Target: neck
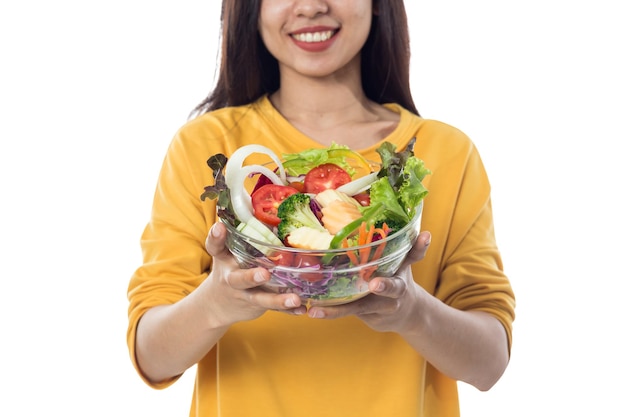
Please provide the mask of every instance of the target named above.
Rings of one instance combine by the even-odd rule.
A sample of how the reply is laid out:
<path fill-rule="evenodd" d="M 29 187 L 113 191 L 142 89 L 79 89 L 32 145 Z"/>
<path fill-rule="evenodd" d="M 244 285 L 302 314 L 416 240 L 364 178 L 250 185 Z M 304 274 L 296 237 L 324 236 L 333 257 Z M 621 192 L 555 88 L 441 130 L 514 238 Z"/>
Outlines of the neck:
<path fill-rule="evenodd" d="M 372 104 L 366 97 L 361 85 L 360 77 L 348 77 L 342 80 L 340 75 L 322 79 L 295 77 L 291 77 L 287 74 L 281 78 L 281 88 L 271 96 L 272 103 L 283 116 L 292 123 L 298 125 L 314 126 L 318 128 L 333 127 L 353 121 L 367 119 L 367 115 L 371 113 Z"/>
<path fill-rule="evenodd" d="M 269 97 L 273 105 L 292 126 L 320 144 L 328 145 L 333 141 L 349 146 L 355 149 L 361 149 L 377 143 L 393 131 L 399 121 L 399 116 L 367 98 L 361 84 L 360 65 L 352 65 L 325 77 L 306 76 L 286 68 L 281 68 L 281 88 Z"/>

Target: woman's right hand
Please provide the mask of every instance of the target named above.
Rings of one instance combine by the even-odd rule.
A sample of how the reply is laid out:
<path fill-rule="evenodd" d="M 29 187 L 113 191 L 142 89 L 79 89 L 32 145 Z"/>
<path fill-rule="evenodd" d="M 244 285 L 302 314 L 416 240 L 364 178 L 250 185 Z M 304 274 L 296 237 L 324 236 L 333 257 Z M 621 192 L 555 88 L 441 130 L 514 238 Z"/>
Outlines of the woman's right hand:
<path fill-rule="evenodd" d="M 227 231 L 224 225 L 218 222 L 211 229 L 205 243 L 206 249 L 213 259 L 211 271 L 207 278 L 189 295 L 176 303 L 156 306 L 145 312 L 137 326 L 136 347 L 137 363 L 145 377 L 155 383 L 168 380 L 182 373 L 202 359 L 216 344 L 232 324 L 257 318 L 269 309 L 294 314 L 302 314 L 307 311 L 296 294 L 275 294 L 263 290 L 259 287 L 269 279 L 269 271 L 262 268 L 248 269 L 240 269 L 225 245 Z"/>
<path fill-rule="evenodd" d="M 223 223 L 217 222 L 211 228 L 205 244 L 206 248 L 213 260 L 210 274 L 198 289 L 203 293 L 206 303 L 207 313 L 216 327 L 229 326 L 237 322 L 250 320 L 260 317 L 266 310 L 273 310 L 285 312 L 291 314 L 306 314 L 306 307 L 302 305 L 301 300 L 296 294 L 277 294 L 266 291 L 260 287 L 270 279 L 270 272 L 263 268 L 240 269 L 233 256 L 225 245 L 227 230 Z"/>

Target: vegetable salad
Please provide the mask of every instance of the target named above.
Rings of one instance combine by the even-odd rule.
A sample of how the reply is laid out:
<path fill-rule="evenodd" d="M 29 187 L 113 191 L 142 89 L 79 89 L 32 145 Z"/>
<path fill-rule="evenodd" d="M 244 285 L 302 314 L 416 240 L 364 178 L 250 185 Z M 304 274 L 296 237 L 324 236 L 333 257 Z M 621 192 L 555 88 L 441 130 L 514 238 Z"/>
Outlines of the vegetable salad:
<path fill-rule="evenodd" d="M 395 145 L 384 141 L 377 150 L 381 163 L 371 163 L 347 147 L 333 143 L 330 147 L 310 149 L 294 154 L 283 154 L 281 158 L 268 148 L 258 145 L 250 145 L 240 148 L 228 158 L 222 154 L 211 156 L 206 163 L 213 171 L 215 183 L 206 187 L 200 199 L 217 199 L 218 216 L 241 233 L 261 243 L 250 249 L 278 264 L 288 267 L 339 270 L 338 259 L 333 259 L 332 252 L 337 249 L 349 249 L 345 267 L 359 270 L 349 276 L 325 276 L 323 283 L 316 282 L 322 275 L 297 273 L 298 281 L 288 274 L 282 277 L 284 285 L 307 297 L 336 297 L 342 292 L 349 294 L 352 280 L 368 281 L 375 269 L 368 266 L 385 254 L 384 239 L 403 229 L 421 209 L 421 203 L 428 193 L 422 182 L 423 178 L 432 172 L 413 153 L 414 137 L 404 151 L 396 151 Z M 271 247 L 299 248 L 303 253 L 297 260 L 271 256 Z M 254 153 L 266 154 L 277 168 L 271 169 L 266 165 L 244 165 L 245 158 Z M 305 256 L 308 251 L 327 251 L 329 255 L 319 258 Z M 250 176 L 256 180 L 252 193 L 246 190 L 244 183 Z M 369 244 L 378 241 L 384 243 L 370 249 Z"/>

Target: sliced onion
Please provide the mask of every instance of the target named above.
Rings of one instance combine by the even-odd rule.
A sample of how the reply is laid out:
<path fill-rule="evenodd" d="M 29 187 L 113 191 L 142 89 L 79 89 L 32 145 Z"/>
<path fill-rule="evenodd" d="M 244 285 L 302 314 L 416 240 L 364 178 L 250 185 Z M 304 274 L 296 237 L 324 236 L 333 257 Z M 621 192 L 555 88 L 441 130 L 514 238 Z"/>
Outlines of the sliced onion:
<path fill-rule="evenodd" d="M 377 179 L 378 172 L 373 172 L 343 185 L 337 188 L 337 191 L 342 192 L 350 196 L 353 196 L 368 189 Z"/>
<path fill-rule="evenodd" d="M 233 178 L 243 165 L 244 160 L 251 155 L 257 153 L 268 155 L 278 167 L 279 175 L 283 185 L 286 185 L 286 176 L 284 168 L 278 156 L 270 149 L 264 146 L 252 144 L 241 147 L 232 154 L 228 160 L 225 175 L 225 180 L 228 187 L 231 188 L 231 184 L 233 184 Z"/>
<path fill-rule="evenodd" d="M 250 175 L 259 173 L 265 175 L 273 184 L 280 185 L 285 185 L 281 178 L 273 171 L 264 166 L 258 165 L 248 165 L 241 168 L 245 175 L 246 176 L 250 176 Z"/>
<path fill-rule="evenodd" d="M 254 217 L 253 214 L 251 200 L 250 196 L 242 186 L 237 188 L 229 187 L 230 191 L 230 195 L 234 213 L 239 220 L 247 223 L 250 219 Z"/>
<path fill-rule="evenodd" d="M 260 173 L 266 176 L 273 184 L 284 185 L 278 175 L 266 167 L 259 165 L 250 165 L 239 168 L 231 177 L 232 184 L 226 183 L 231 193 L 231 200 L 235 214 L 241 221 L 248 222 L 253 215 L 253 207 L 251 201 L 251 197 L 246 190 L 243 184 L 246 178 L 251 174 Z"/>
<path fill-rule="evenodd" d="M 251 197 L 245 189 L 244 184 L 246 177 L 252 173 L 261 173 L 269 178 L 274 184 L 286 185 L 286 177 L 283 165 L 273 151 L 268 148 L 261 145 L 246 145 L 236 150 L 228 160 L 225 175 L 225 181 L 227 186 L 230 190 L 232 206 L 236 216 L 240 221 L 248 223 L 254 217 L 252 208 Z M 258 165 L 243 166 L 244 161 L 250 154 L 259 153 L 268 155 L 278 166 L 280 177 L 268 168 Z"/>

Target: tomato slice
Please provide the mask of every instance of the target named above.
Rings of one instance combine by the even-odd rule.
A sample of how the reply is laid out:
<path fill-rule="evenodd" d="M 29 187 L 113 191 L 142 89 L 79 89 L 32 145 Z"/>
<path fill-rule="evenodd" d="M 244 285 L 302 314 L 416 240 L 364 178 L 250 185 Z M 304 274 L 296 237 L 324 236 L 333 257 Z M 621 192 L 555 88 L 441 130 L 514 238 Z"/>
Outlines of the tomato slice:
<path fill-rule="evenodd" d="M 314 256 L 310 255 L 300 254 L 296 254 L 293 262 L 293 266 L 299 268 L 307 268 L 316 267 L 320 265 L 320 259 Z M 297 275 L 301 279 L 308 282 L 315 282 L 321 280 L 324 276 L 323 274 L 316 272 L 301 272 Z"/>
<path fill-rule="evenodd" d="M 295 181 L 297 182 L 293 182 L 289 183 L 289 187 L 290 186 L 297 190 L 298 192 L 303 193 L 305 192 L 304 185 L 304 183 L 299 181 Z"/>
<path fill-rule="evenodd" d="M 294 253 L 285 251 L 283 251 L 275 255 L 269 256 L 268 257 L 269 259 L 273 261 L 276 265 L 287 266 L 292 266 L 294 257 Z"/>
<path fill-rule="evenodd" d="M 350 176 L 343 168 L 331 163 L 327 163 L 318 166 L 310 170 L 305 176 L 304 183 L 305 192 L 316 194 L 327 189 L 335 189 L 342 185 L 352 181 Z"/>
<path fill-rule="evenodd" d="M 274 184 L 265 184 L 253 192 L 251 196 L 254 216 L 261 221 L 272 226 L 276 226 L 281 222 L 277 215 L 278 207 L 284 199 L 293 194 L 297 193 L 296 188 Z"/>
<path fill-rule="evenodd" d="M 371 201 L 369 193 L 365 192 L 361 192 L 353 196 L 353 197 L 360 205 L 365 207 L 369 206 Z"/>

